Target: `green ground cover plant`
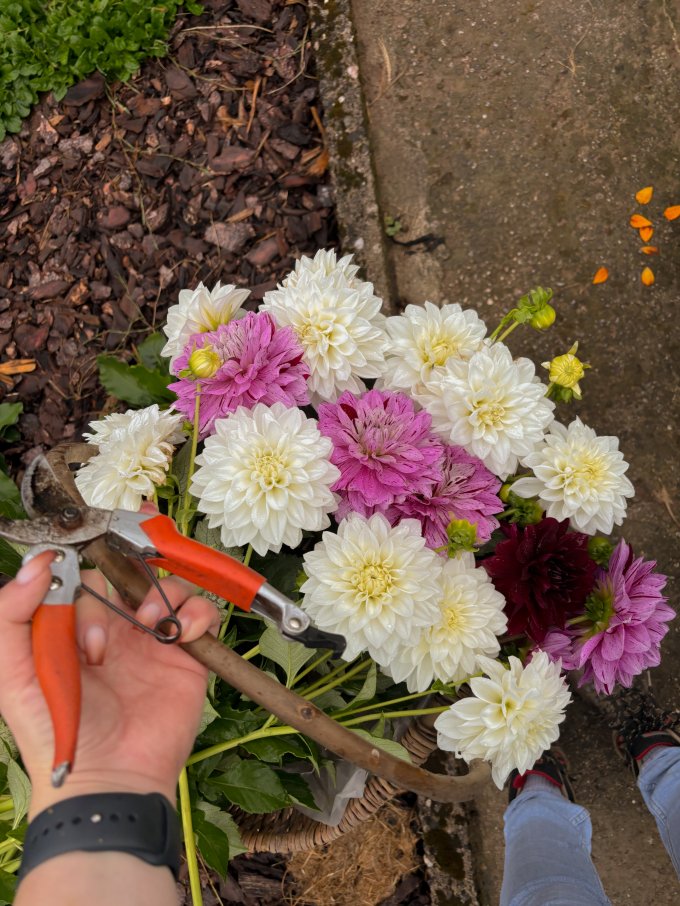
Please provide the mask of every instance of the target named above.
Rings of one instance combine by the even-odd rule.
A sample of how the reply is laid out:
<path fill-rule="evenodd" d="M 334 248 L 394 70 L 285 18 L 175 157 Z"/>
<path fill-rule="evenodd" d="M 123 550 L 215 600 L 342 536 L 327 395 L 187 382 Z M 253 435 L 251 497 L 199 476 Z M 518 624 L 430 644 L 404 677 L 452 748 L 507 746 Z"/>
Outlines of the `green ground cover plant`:
<path fill-rule="evenodd" d="M 202 7 L 194 0 L 165 0 L 161 3 L 150 0 L 0 0 L 0 141 L 10 132 L 17 132 L 41 92 L 53 91 L 58 100 L 64 96 L 71 85 L 98 69 L 108 80 L 128 80 L 146 57 L 161 57 L 167 52 L 166 37 L 182 6 L 189 13 L 201 13 Z"/>

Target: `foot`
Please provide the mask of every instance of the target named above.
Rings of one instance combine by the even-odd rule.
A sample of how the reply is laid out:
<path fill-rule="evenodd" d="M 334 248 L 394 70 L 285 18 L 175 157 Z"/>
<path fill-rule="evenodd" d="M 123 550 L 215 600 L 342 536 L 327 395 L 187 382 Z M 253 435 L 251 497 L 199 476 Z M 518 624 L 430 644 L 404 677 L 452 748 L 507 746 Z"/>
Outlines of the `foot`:
<path fill-rule="evenodd" d="M 636 687 L 629 689 L 623 689 L 610 698 L 614 714 L 610 724 L 613 729 L 613 738 L 615 749 L 631 770 L 634 777 L 638 776 L 642 761 L 654 748 L 680 746 L 680 712 L 663 710 L 657 703 L 650 691 Z"/>
<path fill-rule="evenodd" d="M 527 780 L 532 775 L 541 777 L 560 789 L 561 793 L 572 802 L 575 802 L 574 792 L 568 774 L 568 765 L 566 757 L 560 748 L 553 747 L 548 751 L 544 752 L 531 769 L 522 774 L 516 770 L 512 771 L 509 777 L 509 802 L 513 801 L 524 787 Z"/>

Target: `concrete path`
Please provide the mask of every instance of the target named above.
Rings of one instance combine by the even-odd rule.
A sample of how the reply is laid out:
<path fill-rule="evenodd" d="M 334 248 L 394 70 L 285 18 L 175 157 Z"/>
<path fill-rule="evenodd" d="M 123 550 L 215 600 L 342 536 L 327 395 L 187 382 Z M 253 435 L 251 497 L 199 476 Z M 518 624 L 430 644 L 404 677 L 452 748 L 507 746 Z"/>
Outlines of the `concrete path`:
<path fill-rule="evenodd" d="M 580 341 L 583 358 L 594 366 L 586 377 L 584 403 L 561 416 L 565 421 L 578 414 L 601 434 L 619 435 L 637 491 L 624 532 L 638 553 L 657 558 L 664 573 L 678 575 L 680 564 L 680 474 L 677 437 L 680 408 L 678 305 L 680 220 L 668 224 L 661 215 L 666 206 L 680 203 L 679 137 L 680 9 L 670 0 L 404 0 L 352 0 L 360 78 L 368 109 L 368 137 L 380 214 L 402 221 L 398 241 L 430 237 L 420 245 L 400 246 L 376 237 L 375 225 L 347 215 L 343 225 L 353 247 L 367 255 L 369 276 L 385 291 L 392 310 L 427 299 L 473 305 L 491 326 L 529 287 L 539 284 L 555 289 L 559 323 L 546 336 L 517 332 L 511 346 L 540 362 Z M 591 810 L 595 832 L 594 856 L 613 905 L 650 903 L 666 906 L 680 902 L 680 890 L 651 820 L 630 778 L 613 757 L 608 732 L 585 704 L 574 704 L 562 738 L 573 765 L 578 799 Z M 491 790 L 477 805 L 477 864 L 483 906 L 497 903 L 502 867 L 502 813 L 506 797 Z M 658 697 L 666 704 L 680 704 L 680 620 L 667 636 L 663 666 L 653 674 Z M 326 67 L 335 66 L 335 130 L 341 132 L 357 73 L 351 65 L 343 70 L 340 44 L 325 48 Z M 652 241 L 661 255 L 646 259 L 627 219 L 637 208 L 634 193 L 647 184 L 655 187 L 654 199 L 643 211 L 658 227 Z M 330 24 L 347 0 L 317 0 Z M 371 182 L 358 183 L 341 160 L 347 186 L 372 198 Z M 344 135 L 345 159 L 364 139 L 356 126 Z M 640 282 L 641 269 L 649 263 L 656 273 L 656 285 L 646 289 Z M 594 288 L 591 277 L 602 264 L 610 269 L 610 281 Z"/>

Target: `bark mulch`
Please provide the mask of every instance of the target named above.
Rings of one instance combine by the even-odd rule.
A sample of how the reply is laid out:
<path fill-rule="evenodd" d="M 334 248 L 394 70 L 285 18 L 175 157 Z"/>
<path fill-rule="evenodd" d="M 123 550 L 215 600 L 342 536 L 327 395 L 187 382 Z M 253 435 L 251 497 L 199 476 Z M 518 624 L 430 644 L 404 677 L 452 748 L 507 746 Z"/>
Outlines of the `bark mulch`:
<path fill-rule="evenodd" d="M 37 453 L 63 441 L 75 440 L 84 426 L 108 405 L 98 382 L 96 356 L 103 352 L 127 351 L 152 328 L 160 328 L 180 289 L 219 281 L 249 287 L 254 305 L 293 267 L 295 258 L 335 243 L 336 232 L 316 80 L 312 68 L 308 13 L 304 4 L 285 0 L 205 0 L 202 16 L 184 16 L 175 24 L 166 59 L 147 62 L 131 84 L 106 85 L 98 74 L 73 87 L 60 103 L 48 94 L 26 122 L 21 133 L 0 143 L 0 362 L 34 357 L 37 371 L 14 379 L 14 386 L 0 385 L 0 398 L 24 401 L 20 441 L 6 452 L 15 474 Z"/>

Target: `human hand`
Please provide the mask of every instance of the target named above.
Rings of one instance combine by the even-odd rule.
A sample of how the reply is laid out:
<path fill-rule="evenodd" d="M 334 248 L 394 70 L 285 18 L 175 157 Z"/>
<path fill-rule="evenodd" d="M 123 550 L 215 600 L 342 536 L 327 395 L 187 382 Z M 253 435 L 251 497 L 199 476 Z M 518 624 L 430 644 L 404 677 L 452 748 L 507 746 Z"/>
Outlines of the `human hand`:
<path fill-rule="evenodd" d="M 73 770 L 59 790 L 50 786 L 54 741 L 50 715 L 35 673 L 31 644 L 31 619 L 49 586 L 51 553 L 34 557 L 0 593 L 0 711 L 13 733 L 33 784 L 31 817 L 57 801 L 77 795 L 109 791 L 160 792 L 174 803 L 177 778 L 191 748 L 198 728 L 207 684 L 208 671 L 177 644 L 164 645 L 120 617 L 87 593 L 76 601 L 77 636 L 81 654 L 82 707 L 78 743 Z M 219 624 L 218 610 L 205 599 L 191 594 L 193 587 L 179 578 L 169 578 L 160 583 L 183 625 L 181 642 L 193 641 L 209 630 L 215 632 Z M 146 625 L 154 626 L 165 608 L 157 591 L 152 587 L 136 615 Z M 106 584 L 102 575 L 94 571 L 83 573 L 83 582 L 106 596 Z M 126 608 L 115 592 L 110 596 L 117 606 Z"/>

